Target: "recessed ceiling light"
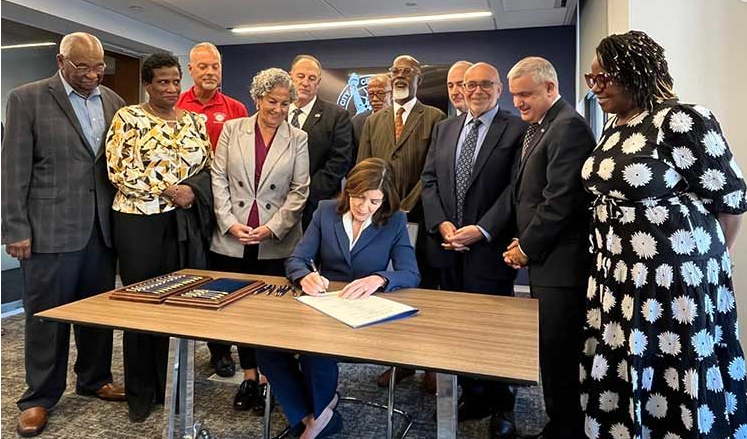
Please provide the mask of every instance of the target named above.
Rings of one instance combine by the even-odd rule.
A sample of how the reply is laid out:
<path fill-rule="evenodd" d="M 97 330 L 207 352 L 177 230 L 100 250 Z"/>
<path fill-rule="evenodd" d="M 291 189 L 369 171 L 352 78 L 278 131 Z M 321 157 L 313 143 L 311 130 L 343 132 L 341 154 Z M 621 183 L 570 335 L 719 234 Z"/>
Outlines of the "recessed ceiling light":
<path fill-rule="evenodd" d="M 413 1 L 407 1 L 406 3 L 405 1 L 405 6 L 412 7 L 417 6 L 417 3 Z"/>
<path fill-rule="evenodd" d="M 324 22 L 317 22 L 277 25 L 253 26 L 234 28 L 230 30 L 235 33 L 267 33 L 276 32 L 329 29 L 355 27 L 364 27 L 381 26 L 422 22 L 447 21 L 453 21 L 483 18 L 492 16 L 491 11 L 481 11 L 477 12 L 455 13 L 448 14 L 430 15 L 408 16 L 354 20 L 344 20 Z"/>
<path fill-rule="evenodd" d="M 50 46 L 54 46 L 58 43 L 52 42 L 42 42 L 40 43 L 34 43 L 20 44 L 12 45 L 0 46 L 0 49 L 11 49 L 28 48 L 39 47 Z"/>

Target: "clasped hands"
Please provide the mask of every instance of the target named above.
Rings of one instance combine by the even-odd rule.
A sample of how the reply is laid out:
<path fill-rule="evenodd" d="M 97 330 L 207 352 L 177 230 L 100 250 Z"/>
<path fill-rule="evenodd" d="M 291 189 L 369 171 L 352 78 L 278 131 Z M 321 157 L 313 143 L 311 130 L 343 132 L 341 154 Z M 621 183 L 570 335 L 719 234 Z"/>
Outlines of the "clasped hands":
<path fill-rule="evenodd" d="M 349 299 L 359 299 L 367 297 L 374 293 L 386 284 L 386 279 L 378 275 L 371 275 L 366 277 L 355 280 L 349 283 L 344 287 L 339 295 L 340 298 Z M 299 283 L 304 293 L 313 296 L 319 296 L 325 293 L 329 286 L 329 280 L 317 272 L 311 272 L 302 278 Z"/>
<path fill-rule="evenodd" d="M 503 253 L 504 262 L 510 266 L 515 269 L 519 269 L 527 265 L 529 261 L 527 256 L 521 251 L 519 244 L 519 240 L 514 238 L 507 248 L 507 251 Z"/>
<path fill-rule="evenodd" d="M 264 225 L 254 228 L 237 222 L 229 228 L 229 232 L 243 245 L 250 245 L 259 244 L 260 242 L 273 236 L 273 232 L 268 227 Z"/>
<path fill-rule="evenodd" d="M 484 238 L 484 236 L 478 227 L 474 225 L 470 225 L 457 229 L 455 225 L 448 221 L 443 221 L 438 227 L 439 232 L 443 240 L 442 247 L 447 250 L 452 250 L 461 252 L 470 250 L 468 246 Z"/>

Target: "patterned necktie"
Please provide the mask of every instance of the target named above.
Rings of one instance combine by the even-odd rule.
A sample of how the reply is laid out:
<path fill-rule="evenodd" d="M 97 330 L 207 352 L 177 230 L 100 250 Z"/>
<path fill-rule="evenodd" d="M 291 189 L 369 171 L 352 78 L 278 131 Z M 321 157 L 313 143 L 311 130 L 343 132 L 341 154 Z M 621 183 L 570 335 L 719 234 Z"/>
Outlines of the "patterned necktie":
<path fill-rule="evenodd" d="M 300 128 L 299 119 L 300 114 L 304 111 L 300 108 L 296 108 L 293 112 L 292 120 L 291 121 L 291 125 L 297 128 Z"/>
<path fill-rule="evenodd" d="M 472 126 L 465 139 L 462 145 L 460 153 L 457 161 L 455 173 L 456 185 L 456 200 L 457 218 L 458 226 L 462 227 L 464 201 L 468 185 L 471 175 L 473 167 L 473 160 L 474 154 L 477 144 L 478 136 L 478 132 L 481 122 L 478 118 L 471 121 Z"/>
<path fill-rule="evenodd" d="M 402 117 L 405 110 L 402 106 L 397 111 L 395 121 L 395 141 L 398 141 L 401 135 L 403 128 L 404 123 L 403 121 L 403 117 Z"/>
<path fill-rule="evenodd" d="M 521 155 L 521 160 L 523 161 L 527 152 L 528 148 L 531 143 L 534 136 L 539 126 L 539 123 L 531 123 L 528 128 L 525 134 L 523 141 Z"/>

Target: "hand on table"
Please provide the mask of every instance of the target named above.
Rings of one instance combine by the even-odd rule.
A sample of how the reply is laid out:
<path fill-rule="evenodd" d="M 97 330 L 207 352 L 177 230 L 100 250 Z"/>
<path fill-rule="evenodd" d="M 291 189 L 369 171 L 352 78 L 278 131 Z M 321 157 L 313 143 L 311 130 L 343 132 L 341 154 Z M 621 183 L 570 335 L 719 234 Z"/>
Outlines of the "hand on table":
<path fill-rule="evenodd" d="M 329 280 L 322 276 L 317 272 L 312 272 L 302 278 L 299 283 L 304 293 L 313 296 L 319 296 L 325 293 L 329 285 Z"/>
<path fill-rule="evenodd" d="M 347 284 L 343 289 L 339 297 L 346 299 L 359 299 L 367 297 L 386 285 L 386 279 L 378 275 L 372 275 L 359 279 L 357 279 Z"/>

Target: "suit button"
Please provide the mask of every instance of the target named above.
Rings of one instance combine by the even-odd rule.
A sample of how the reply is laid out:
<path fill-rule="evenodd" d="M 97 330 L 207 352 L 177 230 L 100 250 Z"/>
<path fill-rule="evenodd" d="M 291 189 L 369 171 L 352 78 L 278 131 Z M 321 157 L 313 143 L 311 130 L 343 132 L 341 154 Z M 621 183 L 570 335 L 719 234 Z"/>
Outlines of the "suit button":
<path fill-rule="evenodd" d="M 239 187 L 243 187 L 243 183 L 242 181 L 238 181 L 238 185 Z"/>
<path fill-rule="evenodd" d="M 244 205 L 245 205 L 243 201 L 241 201 L 238 203 L 239 207 L 244 207 Z"/>
<path fill-rule="evenodd" d="M 271 191 L 272 190 L 276 189 L 276 185 L 275 184 L 271 184 L 270 187 Z"/>
<path fill-rule="evenodd" d="M 267 203 L 265 206 L 267 210 L 268 208 L 268 211 L 271 207 L 271 204 Z"/>

